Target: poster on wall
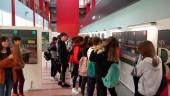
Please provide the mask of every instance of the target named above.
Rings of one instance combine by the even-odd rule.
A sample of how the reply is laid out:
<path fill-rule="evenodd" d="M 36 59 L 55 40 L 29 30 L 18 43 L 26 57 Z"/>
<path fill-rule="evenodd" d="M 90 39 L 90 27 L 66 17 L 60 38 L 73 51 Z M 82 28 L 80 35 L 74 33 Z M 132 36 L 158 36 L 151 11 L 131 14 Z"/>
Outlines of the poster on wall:
<path fill-rule="evenodd" d="M 128 32 L 116 32 L 112 33 L 112 37 L 113 36 L 118 39 L 119 43 L 120 43 L 121 51 L 121 61 L 122 61 L 131 65 L 134 65 L 136 62 L 136 60 L 139 55 L 138 50 L 137 51 L 139 43 L 143 41 L 147 40 L 147 31 L 130 31 Z"/>
<path fill-rule="evenodd" d="M 42 50 L 43 52 L 47 50 L 49 45 L 49 32 L 42 32 Z"/>
<path fill-rule="evenodd" d="M 163 63 L 167 64 L 170 68 L 170 36 L 169 38 L 170 34 L 170 29 L 166 29 L 168 30 L 159 30 L 158 33 L 158 54 L 161 58 Z"/>
<path fill-rule="evenodd" d="M 0 37 L 4 36 L 8 37 L 10 44 L 11 47 L 12 45 L 12 37 L 14 36 L 18 36 L 20 37 L 22 42 L 21 43 L 21 50 L 23 57 L 24 63 L 27 64 L 37 64 L 37 30 L 17 30 L 13 29 L 15 30 L 9 29 L 0 29 Z"/>

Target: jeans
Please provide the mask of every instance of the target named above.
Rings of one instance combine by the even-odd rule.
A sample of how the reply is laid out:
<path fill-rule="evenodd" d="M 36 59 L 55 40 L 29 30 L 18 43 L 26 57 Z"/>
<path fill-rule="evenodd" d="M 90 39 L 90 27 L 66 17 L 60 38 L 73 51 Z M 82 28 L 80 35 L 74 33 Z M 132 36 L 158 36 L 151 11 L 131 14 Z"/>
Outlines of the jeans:
<path fill-rule="evenodd" d="M 104 85 L 102 79 L 100 77 L 96 77 L 97 91 L 97 96 L 107 96 L 107 89 Z M 108 88 L 109 92 L 111 96 L 117 96 L 117 94 L 114 87 L 112 88 Z"/>
<path fill-rule="evenodd" d="M 12 77 L 6 77 L 5 80 L 4 84 L 0 84 L 0 96 L 11 96 L 11 92 L 13 85 Z"/>
<path fill-rule="evenodd" d="M 86 86 L 87 80 L 87 76 L 82 76 L 82 77 L 81 90 L 81 94 L 84 96 L 85 84 Z"/>
<path fill-rule="evenodd" d="M 61 70 L 61 64 L 59 62 L 59 58 L 55 58 L 57 59 L 51 59 L 51 77 L 55 77 L 57 72 L 59 72 L 60 74 Z"/>
<path fill-rule="evenodd" d="M 63 63 L 62 65 L 61 63 L 61 69 L 60 78 L 61 82 L 65 83 L 65 78 L 67 67 L 68 64 L 67 63 Z"/>
<path fill-rule="evenodd" d="M 79 65 L 78 64 L 74 64 L 73 71 L 73 88 L 75 88 L 77 79 L 78 77 L 78 71 Z M 81 85 L 81 81 L 80 83 L 81 79 L 79 82 L 79 87 Z"/>
<path fill-rule="evenodd" d="M 87 96 L 93 96 L 96 82 L 95 78 L 89 77 L 88 76 L 87 89 Z"/>
<path fill-rule="evenodd" d="M 18 86 L 19 88 L 19 94 L 23 95 L 23 90 L 25 79 L 23 74 L 23 70 L 21 69 L 17 69 L 16 72 L 17 76 L 17 80 L 14 84 L 13 87 L 14 94 L 18 94 Z"/>

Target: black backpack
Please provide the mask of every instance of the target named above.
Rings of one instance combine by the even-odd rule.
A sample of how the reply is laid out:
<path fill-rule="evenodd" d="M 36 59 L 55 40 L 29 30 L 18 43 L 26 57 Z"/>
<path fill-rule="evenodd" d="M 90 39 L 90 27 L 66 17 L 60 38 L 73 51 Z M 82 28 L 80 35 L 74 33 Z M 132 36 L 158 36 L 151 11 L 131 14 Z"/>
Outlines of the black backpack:
<path fill-rule="evenodd" d="M 45 60 L 49 61 L 50 59 L 51 61 L 51 55 L 50 50 L 48 50 L 44 52 L 44 56 Z"/>

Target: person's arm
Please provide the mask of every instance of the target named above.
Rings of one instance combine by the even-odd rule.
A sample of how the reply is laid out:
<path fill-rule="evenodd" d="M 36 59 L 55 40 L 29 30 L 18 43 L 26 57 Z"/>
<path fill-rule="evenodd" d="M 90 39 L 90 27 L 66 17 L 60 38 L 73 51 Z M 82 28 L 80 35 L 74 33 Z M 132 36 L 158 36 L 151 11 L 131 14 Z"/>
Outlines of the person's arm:
<path fill-rule="evenodd" d="M 146 65 L 145 64 L 146 62 L 142 60 L 143 61 L 138 62 L 140 63 L 136 65 L 137 76 L 142 76 L 142 75 L 144 71 L 144 69 Z"/>
<path fill-rule="evenodd" d="M 14 60 L 12 58 L 14 57 L 10 57 L 11 55 L 10 56 L 2 60 L 0 60 L 0 68 L 10 68 L 14 66 L 13 64 Z"/>

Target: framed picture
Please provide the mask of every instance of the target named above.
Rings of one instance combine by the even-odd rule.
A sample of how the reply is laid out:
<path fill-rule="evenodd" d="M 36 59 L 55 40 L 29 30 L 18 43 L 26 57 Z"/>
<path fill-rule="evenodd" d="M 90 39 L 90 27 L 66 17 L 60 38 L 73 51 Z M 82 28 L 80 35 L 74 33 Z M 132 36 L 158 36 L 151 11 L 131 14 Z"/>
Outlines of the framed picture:
<path fill-rule="evenodd" d="M 14 36 L 18 36 L 21 38 L 22 44 L 21 42 L 21 47 L 23 58 L 25 64 L 37 64 L 37 30 L 22 30 L 16 29 L 18 30 L 12 29 L 0 29 L 0 37 L 4 36 L 8 37 L 10 44 L 11 47 L 12 45 L 12 37 Z"/>

